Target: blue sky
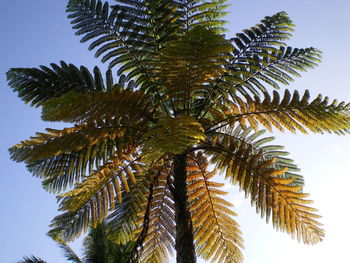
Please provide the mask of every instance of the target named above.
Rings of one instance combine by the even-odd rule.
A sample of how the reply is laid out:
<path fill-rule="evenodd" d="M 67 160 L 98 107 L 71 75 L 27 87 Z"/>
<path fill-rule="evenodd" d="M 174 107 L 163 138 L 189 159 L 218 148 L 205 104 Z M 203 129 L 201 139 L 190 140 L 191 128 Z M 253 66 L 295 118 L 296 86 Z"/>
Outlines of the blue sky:
<path fill-rule="evenodd" d="M 0 45 L 0 113 L 0 161 L 1 167 L 0 180 L 0 237 L 0 262 L 14 263 L 24 255 L 37 255 L 51 263 L 64 262 L 61 251 L 46 235 L 50 220 L 57 214 L 55 197 L 41 189 L 40 181 L 29 174 L 23 165 L 10 161 L 7 149 L 18 142 L 31 136 L 37 131 L 42 131 L 47 127 L 60 127 L 53 123 L 45 123 L 40 120 L 40 109 L 34 109 L 20 101 L 7 85 L 5 73 L 10 67 L 35 67 L 62 60 L 91 68 L 95 65 L 105 68 L 87 49 L 74 34 L 65 13 L 66 1 L 40 0 L 31 0 L 3 1 L 0 25 L 1 38 Z M 306 181 L 306 191 L 311 193 L 311 197 L 315 202 L 314 206 L 319 208 L 326 231 L 326 238 L 321 244 L 314 246 L 307 246 L 299 244 L 284 233 L 275 232 L 270 224 L 265 223 L 236 188 L 228 187 L 229 192 L 228 200 L 234 202 L 245 240 L 245 263 L 269 263 L 346 262 L 348 258 L 348 238 L 350 234 L 348 223 L 350 214 L 348 210 L 350 177 L 350 137 L 330 135 L 302 135 L 276 134 L 278 144 L 284 145 L 301 169 Z M 263 17 L 283 10 L 287 12 L 297 26 L 293 38 L 288 44 L 295 47 L 304 47 L 315 46 L 324 52 L 323 61 L 319 67 L 306 73 L 290 85 L 289 89 L 310 90 L 313 96 L 319 93 L 350 102 L 350 86 L 348 81 L 350 54 L 348 50 L 350 43 L 350 1 L 346 0 L 236 0 L 231 2 L 231 13 L 227 18 L 230 22 L 228 35 L 232 37 L 236 33 L 259 22 Z M 72 245 L 79 251 L 81 244 L 77 243 Z"/>

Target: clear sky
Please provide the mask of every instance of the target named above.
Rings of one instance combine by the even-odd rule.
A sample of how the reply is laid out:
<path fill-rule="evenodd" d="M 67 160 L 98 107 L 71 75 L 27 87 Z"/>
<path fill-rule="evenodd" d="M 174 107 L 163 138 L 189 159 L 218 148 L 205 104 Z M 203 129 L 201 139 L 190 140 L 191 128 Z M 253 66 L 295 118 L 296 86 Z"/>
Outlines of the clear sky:
<path fill-rule="evenodd" d="M 33 135 L 37 131 L 43 131 L 45 127 L 58 127 L 57 124 L 45 123 L 40 120 L 40 111 L 22 103 L 7 86 L 5 72 L 12 67 L 35 67 L 62 60 L 77 65 L 84 65 L 90 68 L 101 64 L 87 49 L 87 45 L 82 45 L 74 34 L 65 13 L 66 1 L 40 0 L 18 0 L 14 1 L 3 1 L 1 6 L 0 27 L 1 36 L 0 47 L 0 165 L 1 169 L 0 178 L 0 263 L 14 263 L 24 255 L 36 255 L 52 263 L 64 262 L 61 251 L 46 235 L 50 220 L 57 214 L 55 197 L 41 189 L 40 181 L 29 174 L 23 165 L 10 161 L 7 149 L 14 144 Z M 278 144 L 284 145 L 301 169 L 306 181 L 305 191 L 311 193 L 311 197 L 315 202 L 314 206 L 319 209 L 326 231 L 326 238 L 321 244 L 314 246 L 299 244 L 284 233 L 275 232 L 270 224 L 266 224 L 255 212 L 248 200 L 243 200 L 242 194 L 235 188 L 227 187 L 230 192 L 228 199 L 234 203 L 245 241 L 245 263 L 310 263 L 349 262 L 348 254 L 350 230 L 349 226 L 350 146 L 350 137 L 330 135 L 302 135 L 276 134 Z M 303 74 L 302 78 L 296 80 L 289 88 L 301 90 L 310 89 L 312 96 L 321 93 L 330 97 L 350 102 L 349 68 L 350 56 L 350 0 L 234 0 L 230 9 L 232 14 L 228 15 L 230 36 L 257 23 L 265 16 L 281 11 L 286 11 L 296 24 L 296 31 L 289 45 L 296 47 L 304 47 L 315 46 L 324 52 L 323 62 L 318 68 Z M 72 245 L 79 251 L 80 243 Z"/>

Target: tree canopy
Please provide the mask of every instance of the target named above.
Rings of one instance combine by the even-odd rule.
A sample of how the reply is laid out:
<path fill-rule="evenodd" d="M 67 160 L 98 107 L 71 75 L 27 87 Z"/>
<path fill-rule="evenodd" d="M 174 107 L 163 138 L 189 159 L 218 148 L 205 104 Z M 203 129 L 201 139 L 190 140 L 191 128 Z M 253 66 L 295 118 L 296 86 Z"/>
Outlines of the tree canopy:
<path fill-rule="evenodd" d="M 133 246 L 133 242 L 129 242 L 124 244 L 116 244 L 109 236 L 110 234 L 104 222 L 98 224 L 95 229 L 90 229 L 88 235 L 84 238 L 83 243 L 83 256 L 81 259 L 64 240 L 60 234 L 61 233 L 53 230 L 49 232 L 49 236 L 54 240 L 61 249 L 67 261 L 74 263 L 132 263 L 130 260 L 130 253 L 132 253 Z M 40 258 L 33 256 L 29 257 L 25 257 L 17 263 L 48 263 Z"/>
<path fill-rule="evenodd" d="M 213 177 L 218 171 L 231 183 L 239 186 L 259 213 L 278 230 L 285 231 L 308 245 L 322 241 L 324 234 L 317 210 L 310 206 L 309 195 L 303 192 L 303 177 L 283 147 L 273 143 L 273 137 L 263 135 L 274 129 L 291 132 L 348 134 L 350 126 L 349 104 L 319 96 L 311 100 L 309 91 L 279 91 L 282 85 L 287 85 L 302 72 L 315 67 L 321 58 L 321 52 L 314 48 L 291 48 L 285 43 L 292 35 L 294 25 L 285 12 L 266 17 L 258 24 L 227 39 L 224 17 L 227 4 L 222 0 L 206 2 L 195 0 L 178 1 L 134 0 L 120 0 L 111 5 L 107 2 L 91 0 L 70 0 L 67 7 L 68 17 L 81 41 L 90 43 L 89 47 L 101 61 L 109 63 L 109 69 L 103 74 L 97 66 L 92 70 L 64 62 L 36 68 L 12 68 L 7 73 L 9 84 L 22 100 L 42 109 L 42 119 L 46 121 L 71 123 L 71 127 L 60 130 L 50 128 L 10 148 L 12 160 L 26 163 L 31 174 L 42 179 L 44 189 L 58 194 L 59 206 L 62 213 L 53 219 L 51 228 L 61 233 L 65 241 L 73 240 L 91 226 L 95 227 L 106 218 L 115 243 L 135 242 L 133 257 L 141 262 L 166 262 L 168 255 L 175 247 L 178 262 L 195 262 L 196 255 L 217 262 L 242 262 L 243 239 L 229 202 L 224 199 L 223 183 L 214 182 Z"/>

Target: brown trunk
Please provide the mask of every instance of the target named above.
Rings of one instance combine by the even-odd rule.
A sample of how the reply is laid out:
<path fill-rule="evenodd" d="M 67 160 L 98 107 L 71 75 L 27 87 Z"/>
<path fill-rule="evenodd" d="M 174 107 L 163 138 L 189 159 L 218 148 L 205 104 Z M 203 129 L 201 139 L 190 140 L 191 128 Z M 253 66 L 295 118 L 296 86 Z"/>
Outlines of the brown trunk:
<path fill-rule="evenodd" d="M 196 259 L 194 243 L 193 234 L 193 228 L 191 218 L 187 206 L 186 183 L 186 155 L 185 154 L 181 155 L 176 155 L 174 161 L 174 190 L 175 212 L 176 234 L 176 244 L 175 244 L 177 263 L 195 263 Z"/>

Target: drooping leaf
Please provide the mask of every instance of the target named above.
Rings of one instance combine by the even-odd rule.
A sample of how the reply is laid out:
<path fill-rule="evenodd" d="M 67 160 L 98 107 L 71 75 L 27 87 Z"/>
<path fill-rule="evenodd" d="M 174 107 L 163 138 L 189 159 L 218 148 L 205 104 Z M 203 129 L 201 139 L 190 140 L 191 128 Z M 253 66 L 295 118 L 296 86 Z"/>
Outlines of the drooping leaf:
<path fill-rule="evenodd" d="M 242 253 L 240 249 L 243 248 L 243 241 L 238 223 L 231 217 L 237 215 L 229 208 L 234 206 L 221 197 L 228 193 L 220 189 L 224 184 L 209 180 L 215 175 L 216 171 L 208 172 L 208 163 L 205 157 L 200 152 L 199 154 L 190 156 L 188 167 L 189 168 L 187 180 L 189 197 L 189 209 L 191 212 L 197 254 L 207 260 L 211 259 L 211 262 L 242 262 L 243 258 Z"/>
<path fill-rule="evenodd" d="M 272 223 L 278 230 L 285 231 L 295 237 L 307 244 L 313 244 L 321 241 L 324 236 L 324 231 L 317 220 L 320 216 L 314 213 L 318 210 L 306 205 L 312 201 L 305 199 L 309 195 L 302 192 L 302 186 L 293 174 L 288 173 L 288 169 L 294 168 L 288 159 L 280 158 L 281 152 L 273 152 L 279 147 L 273 146 L 272 148 L 259 146 L 249 141 L 249 137 L 245 139 L 249 132 L 238 132 L 229 138 L 228 142 L 218 140 L 216 144 L 208 147 L 208 152 L 213 154 L 212 161 L 220 171 L 225 173 L 226 178 L 230 179 L 232 183 L 239 185 L 241 189 L 245 191 L 246 196 L 250 198 L 252 203 L 260 214 L 268 221 L 272 216 Z"/>

